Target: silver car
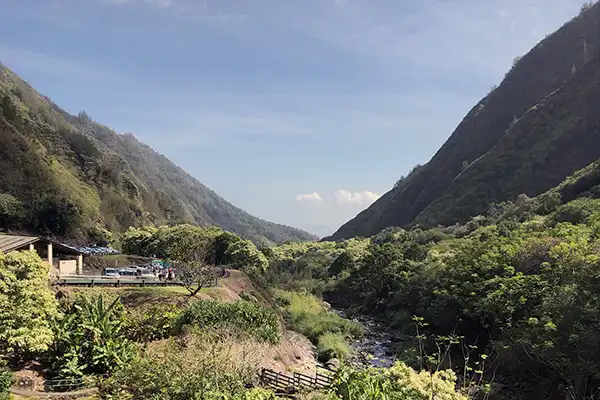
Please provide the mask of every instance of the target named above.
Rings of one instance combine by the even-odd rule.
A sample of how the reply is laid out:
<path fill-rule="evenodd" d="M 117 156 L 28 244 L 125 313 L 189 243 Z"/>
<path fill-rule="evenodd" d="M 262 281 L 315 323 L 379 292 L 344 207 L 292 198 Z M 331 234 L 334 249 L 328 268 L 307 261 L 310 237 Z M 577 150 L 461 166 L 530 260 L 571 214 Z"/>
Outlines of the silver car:
<path fill-rule="evenodd" d="M 107 278 L 119 278 L 120 276 L 120 275 L 119 271 L 115 268 L 104 268 L 102 275 Z"/>

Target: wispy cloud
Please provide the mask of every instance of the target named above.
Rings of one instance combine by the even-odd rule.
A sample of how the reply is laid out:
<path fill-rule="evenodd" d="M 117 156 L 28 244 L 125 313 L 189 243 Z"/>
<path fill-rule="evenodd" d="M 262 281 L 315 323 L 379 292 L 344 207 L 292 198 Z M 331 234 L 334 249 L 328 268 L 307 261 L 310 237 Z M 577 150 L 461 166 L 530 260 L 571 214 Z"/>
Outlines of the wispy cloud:
<path fill-rule="evenodd" d="M 160 8 L 167 8 L 174 4 L 172 0 L 103 0 L 111 4 L 118 4 L 116 5 L 125 4 L 132 4 L 136 2 L 137 1 L 141 2 Z"/>
<path fill-rule="evenodd" d="M 319 193 L 315 192 L 312 193 L 296 195 L 296 201 L 301 202 L 321 202 L 324 200 L 323 199 Z"/>
<path fill-rule="evenodd" d="M 172 1 L 170 0 L 145 0 L 146 2 L 157 7 L 162 8 L 167 8 L 171 6 L 172 5 Z"/>
<path fill-rule="evenodd" d="M 101 80 L 114 80 L 118 78 L 116 74 L 96 68 L 83 61 L 75 59 L 48 55 L 44 53 L 0 45 L 0 60 L 4 60 L 5 64 L 9 67 L 21 73 L 33 72 L 47 76 L 62 78 L 86 80 L 90 79 Z"/>
<path fill-rule="evenodd" d="M 380 196 L 379 194 L 370 191 L 354 192 L 349 191 L 344 189 L 338 189 L 334 194 L 337 203 L 341 205 L 357 205 L 364 206 L 369 205 L 376 201 Z"/>

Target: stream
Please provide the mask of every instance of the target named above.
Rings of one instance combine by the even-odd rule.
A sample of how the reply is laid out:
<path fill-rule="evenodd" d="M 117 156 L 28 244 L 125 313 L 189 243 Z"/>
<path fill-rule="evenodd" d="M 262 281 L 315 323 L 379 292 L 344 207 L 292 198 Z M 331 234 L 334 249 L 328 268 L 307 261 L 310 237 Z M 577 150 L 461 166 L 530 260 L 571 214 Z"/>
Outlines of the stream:
<path fill-rule="evenodd" d="M 383 324 L 369 317 L 361 316 L 354 318 L 349 318 L 344 310 L 333 309 L 334 312 L 344 318 L 353 320 L 358 322 L 364 327 L 364 335 L 350 343 L 351 348 L 353 351 L 353 355 L 349 361 L 356 364 L 381 368 L 388 368 L 392 366 L 397 359 L 394 355 L 393 349 L 394 341 L 401 339 L 388 332 Z"/>

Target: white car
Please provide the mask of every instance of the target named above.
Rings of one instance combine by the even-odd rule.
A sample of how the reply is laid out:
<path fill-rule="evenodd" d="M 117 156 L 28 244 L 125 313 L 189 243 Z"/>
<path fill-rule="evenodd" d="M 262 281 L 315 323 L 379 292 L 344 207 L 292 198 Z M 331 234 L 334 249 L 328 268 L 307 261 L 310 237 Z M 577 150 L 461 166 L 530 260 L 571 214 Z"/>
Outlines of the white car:
<path fill-rule="evenodd" d="M 119 278 L 120 276 L 120 275 L 119 271 L 115 268 L 104 268 L 103 273 L 102 275 L 107 278 Z"/>

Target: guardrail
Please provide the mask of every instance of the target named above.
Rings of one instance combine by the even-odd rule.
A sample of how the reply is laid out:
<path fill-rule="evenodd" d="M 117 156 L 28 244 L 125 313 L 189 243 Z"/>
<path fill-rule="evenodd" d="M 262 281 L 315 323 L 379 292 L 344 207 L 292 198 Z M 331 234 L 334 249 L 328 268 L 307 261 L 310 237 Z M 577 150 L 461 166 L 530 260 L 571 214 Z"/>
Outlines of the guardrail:
<path fill-rule="evenodd" d="M 74 277 L 72 278 L 59 278 L 57 282 L 58 286 L 77 286 L 92 287 L 99 286 L 120 287 L 129 286 L 152 287 L 183 286 L 182 282 L 164 280 L 164 281 L 157 280 L 135 279 L 126 279 L 114 278 L 110 279 L 102 278 L 82 278 Z"/>

